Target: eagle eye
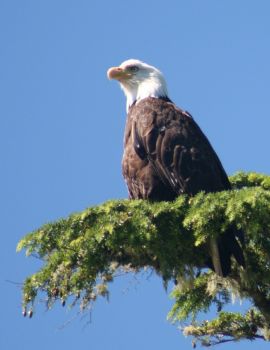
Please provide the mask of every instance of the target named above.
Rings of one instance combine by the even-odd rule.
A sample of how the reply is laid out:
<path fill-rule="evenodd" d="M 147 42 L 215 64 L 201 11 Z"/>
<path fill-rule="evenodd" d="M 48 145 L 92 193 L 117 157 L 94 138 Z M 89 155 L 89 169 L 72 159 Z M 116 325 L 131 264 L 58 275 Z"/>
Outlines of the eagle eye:
<path fill-rule="evenodd" d="M 128 70 L 133 73 L 134 73 L 138 71 L 139 70 L 138 66 L 134 65 L 130 66 L 129 65 Z"/>

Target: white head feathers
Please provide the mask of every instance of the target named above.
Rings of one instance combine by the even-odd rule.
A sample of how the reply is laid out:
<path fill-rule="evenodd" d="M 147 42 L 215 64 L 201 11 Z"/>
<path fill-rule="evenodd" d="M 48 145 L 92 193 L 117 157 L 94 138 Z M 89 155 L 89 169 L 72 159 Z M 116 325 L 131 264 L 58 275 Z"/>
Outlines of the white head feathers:
<path fill-rule="evenodd" d="M 166 82 L 162 74 L 158 69 L 143 62 L 139 60 L 130 59 L 125 61 L 118 67 L 113 67 L 109 69 L 107 74 L 109 79 L 115 79 L 119 81 L 122 88 L 126 96 L 127 100 L 127 111 L 132 104 L 136 101 L 149 97 L 159 98 L 160 97 L 168 97 Z"/>

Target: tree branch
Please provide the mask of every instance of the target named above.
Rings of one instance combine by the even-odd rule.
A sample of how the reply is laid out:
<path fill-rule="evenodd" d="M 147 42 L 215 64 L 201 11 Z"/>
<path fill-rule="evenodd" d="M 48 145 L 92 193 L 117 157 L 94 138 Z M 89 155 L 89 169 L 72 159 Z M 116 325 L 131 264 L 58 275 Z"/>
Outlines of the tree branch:
<path fill-rule="evenodd" d="M 130 200 L 110 201 L 53 223 L 47 224 L 24 237 L 18 244 L 18 250 L 25 249 L 27 255 L 35 256 L 44 261 L 43 268 L 25 280 L 23 288 L 23 315 L 28 312 L 32 317 L 38 294 L 42 292 L 46 294 L 48 309 L 59 299 L 63 305 L 69 297 L 73 298 L 72 306 L 80 302 L 80 309 L 84 310 L 92 306 L 98 296 L 108 297 L 110 283 L 120 274 L 150 268 L 163 278 L 165 284 L 172 279 L 177 284 L 172 294 L 175 299 L 175 303 L 169 315 L 174 322 L 181 322 L 192 317 L 193 323 L 184 329 L 185 334 L 193 336 L 206 346 L 241 339 L 269 339 L 270 307 L 270 177 L 253 173 L 239 173 L 230 179 L 234 190 L 215 193 L 200 193 L 192 198 L 181 196 L 174 202 L 166 202 L 152 203 L 140 200 Z M 245 271 L 233 261 L 231 277 L 223 279 L 203 269 L 208 254 L 207 244 L 211 238 L 216 237 L 231 225 L 235 225 L 245 232 L 245 243 L 244 252 L 247 265 Z M 244 314 L 219 312 L 225 305 L 231 302 L 231 292 L 254 303 L 255 308 Z M 217 319 L 199 324 L 194 323 L 199 312 L 206 312 L 213 303 L 218 308 Z"/>

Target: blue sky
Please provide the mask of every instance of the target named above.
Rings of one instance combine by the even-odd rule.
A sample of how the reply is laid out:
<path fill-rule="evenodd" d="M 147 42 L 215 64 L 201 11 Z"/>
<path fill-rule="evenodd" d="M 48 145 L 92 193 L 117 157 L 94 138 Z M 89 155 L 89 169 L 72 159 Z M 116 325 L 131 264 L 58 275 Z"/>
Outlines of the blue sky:
<path fill-rule="evenodd" d="M 7 281 L 22 282 L 25 277 L 40 266 L 40 262 L 15 253 L 16 244 L 22 236 L 45 223 L 114 198 L 125 198 L 127 194 L 121 173 L 122 142 L 125 119 L 125 99 L 117 84 L 106 79 L 106 69 L 129 58 L 139 58 L 160 68 L 166 76 L 171 99 L 191 113 L 209 138 L 229 175 L 241 170 L 270 173 L 269 154 L 269 142 L 270 40 L 269 1 L 231 0 L 223 1 L 209 0 L 127 1 L 13 0 L 0 0 L 0 94 L 1 206 L 1 228 L 0 285 L 2 299 L 0 345 L 2 350 L 25 349 L 92 349 L 99 350 L 168 349 L 190 348 L 190 340 L 183 337 L 176 327 L 166 321 L 166 316 L 172 304 L 158 277 L 137 279 L 133 276 L 118 279 L 112 284 L 110 302 L 102 300 L 94 307 L 89 325 L 89 314 L 84 318 L 59 306 L 47 313 L 42 302 L 32 320 L 21 317 L 21 302 L 20 286 Z M 222 346 L 218 349 L 266 349 L 269 345 L 262 342 L 242 342 Z"/>

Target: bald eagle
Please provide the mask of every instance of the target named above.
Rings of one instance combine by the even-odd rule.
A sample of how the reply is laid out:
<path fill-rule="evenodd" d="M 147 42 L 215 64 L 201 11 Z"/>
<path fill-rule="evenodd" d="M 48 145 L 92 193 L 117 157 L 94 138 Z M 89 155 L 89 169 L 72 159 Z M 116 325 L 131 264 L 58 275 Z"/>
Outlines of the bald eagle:
<path fill-rule="evenodd" d="M 117 67 L 111 67 L 107 73 L 108 78 L 118 80 L 126 96 L 127 102 L 127 117 L 124 141 L 124 151 L 122 163 L 122 172 L 127 185 L 130 199 L 146 199 L 154 201 L 171 201 L 181 194 L 192 196 L 201 191 L 212 192 L 227 190 L 231 189 L 230 183 L 223 167 L 217 155 L 206 137 L 189 113 L 177 107 L 168 96 L 166 82 L 162 74 L 158 69 L 139 60 L 129 59 Z M 231 271 L 231 255 L 235 258 L 240 265 L 245 266 L 242 250 L 236 238 L 240 233 L 232 226 L 216 240 L 212 239 L 210 243 L 210 258 L 206 264 L 221 276 L 227 276 Z"/>

